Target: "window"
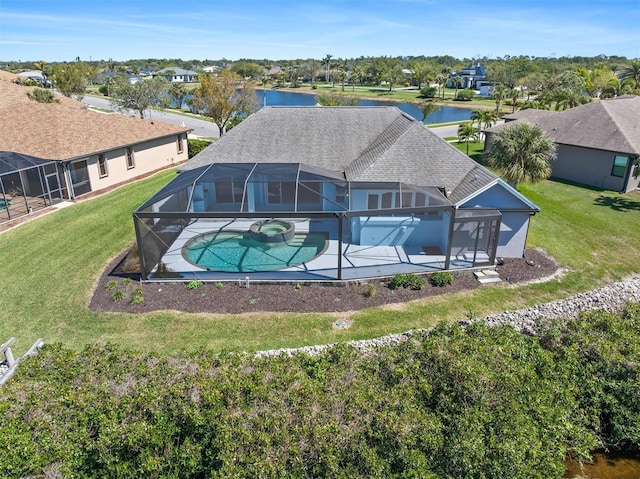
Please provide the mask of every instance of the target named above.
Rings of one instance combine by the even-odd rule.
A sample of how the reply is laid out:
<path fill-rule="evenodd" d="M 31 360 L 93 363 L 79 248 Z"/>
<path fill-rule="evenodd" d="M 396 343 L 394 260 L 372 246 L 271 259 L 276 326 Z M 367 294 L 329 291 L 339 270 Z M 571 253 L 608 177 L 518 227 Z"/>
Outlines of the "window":
<path fill-rule="evenodd" d="M 127 169 L 131 169 L 135 167 L 134 155 L 132 147 L 127 147 L 126 150 L 126 157 Z"/>
<path fill-rule="evenodd" d="M 320 183 L 304 182 L 299 183 L 298 204 L 320 204 Z"/>
<path fill-rule="evenodd" d="M 391 192 L 381 192 L 377 193 L 369 193 L 367 201 L 367 209 L 371 210 L 380 209 L 390 209 L 396 207 L 400 207 L 400 195 L 395 195 Z"/>
<path fill-rule="evenodd" d="M 100 154 L 99 153 L 97 162 L 99 171 L 99 176 L 100 178 L 104 178 L 108 176 L 108 172 L 106 159 L 104 154 Z"/>
<path fill-rule="evenodd" d="M 244 189 L 244 182 L 239 182 L 235 181 L 233 182 L 216 182 L 215 185 L 216 203 L 241 203 Z"/>
<path fill-rule="evenodd" d="M 295 182 L 277 182 L 279 181 L 271 182 L 271 181 L 267 183 L 267 204 L 293 204 L 295 196 Z"/>
<path fill-rule="evenodd" d="M 183 135 L 178 135 L 177 138 L 177 153 L 179 154 L 183 153 L 184 149 L 183 140 Z"/>
<path fill-rule="evenodd" d="M 624 156 L 615 156 L 611 173 L 612 176 L 620 177 L 624 177 L 626 170 L 627 166 L 628 158 Z"/>

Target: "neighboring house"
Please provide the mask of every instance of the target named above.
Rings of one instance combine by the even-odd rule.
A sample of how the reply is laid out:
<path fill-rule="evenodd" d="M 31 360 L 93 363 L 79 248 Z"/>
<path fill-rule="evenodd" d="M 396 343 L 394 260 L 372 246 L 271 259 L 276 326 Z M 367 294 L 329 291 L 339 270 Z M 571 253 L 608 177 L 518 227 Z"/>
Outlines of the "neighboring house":
<path fill-rule="evenodd" d="M 390 276 L 396 273 L 419 272 L 493 266 L 497 257 L 523 257 L 530 217 L 540 209 L 502 180 L 395 107 L 266 107 L 259 110 L 180 168 L 178 176 L 133 213 L 144 280 L 167 278 L 298 280 L 338 280 Z"/>
<path fill-rule="evenodd" d="M 526 121 L 539 126 L 554 140 L 557 146 L 556 159 L 551 162 L 552 170 L 552 178 L 560 179 L 595 187 L 624 193 L 638 188 L 640 183 L 640 170 L 638 164 L 640 152 L 640 96 L 625 95 L 612 99 L 604 99 L 563 111 L 525 110 L 504 117 L 505 123 L 485 130 L 486 136 L 485 150 L 490 148 L 491 136 L 508 127 L 511 121 Z"/>
<path fill-rule="evenodd" d="M 152 76 L 162 76 L 167 79 L 171 83 L 191 83 L 196 81 L 197 72 L 180 68 L 174 67 L 167 68 L 154 72 Z"/>
<path fill-rule="evenodd" d="M 466 89 L 480 89 L 480 86 L 485 86 L 487 83 L 486 68 L 477 63 L 476 65 L 472 65 L 458 72 L 452 72 L 447 82 L 447 87 L 452 88 L 456 87 L 455 83 L 457 77 L 461 79 L 461 84 L 459 84 L 459 88 Z"/>
<path fill-rule="evenodd" d="M 43 87 L 48 88 L 52 88 L 52 83 L 48 80 L 46 76 L 41 70 L 37 70 L 30 71 L 24 72 L 17 74 L 17 77 L 21 79 L 27 79 L 35 81 L 40 83 Z"/>
<path fill-rule="evenodd" d="M 122 73 L 110 72 L 105 72 L 100 75 L 100 83 L 105 84 L 108 82 L 116 79 L 120 77 L 124 77 L 132 84 L 138 83 L 144 79 L 141 75 L 136 75 L 135 73 L 127 72 Z"/>
<path fill-rule="evenodd" d="M 35 88 L 18 85 L 5 80 L 6 74 L 0 78 L 0 196 L 1 204 L 22 205 L 20 209 L 0 208 L 0 222 L 4 222 L 23 212 L 47 206 L 62 199 L 71 199 L 93 192 L 110 188 L 188 159 L 186 139 L 189 129 L 164 123 L 116 114 L 106 114 L 90 110 L 82 103 L 59 95 L 57 103 L 39 103 L 26 95 Z"/>
<path fill-rule="evenodd" d="M 209 65 L 211 66 L 206 66 L 202 67 L 202 71 L 206 73 L 213 73 L 222 70 L 222 67 L 215 65 Z"/>

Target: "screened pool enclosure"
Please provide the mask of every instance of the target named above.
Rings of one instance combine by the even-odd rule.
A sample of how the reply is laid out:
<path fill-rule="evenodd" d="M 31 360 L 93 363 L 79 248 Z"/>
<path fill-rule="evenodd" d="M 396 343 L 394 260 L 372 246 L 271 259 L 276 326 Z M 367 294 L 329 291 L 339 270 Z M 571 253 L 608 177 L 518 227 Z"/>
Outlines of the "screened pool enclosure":
<path fill-rule="evenodd" d="M 60 171 L 57 162 L 38 158 L 13 152 L 0 151 L 0 223 L 10 221 L 47 207 L 63 199 L 63 190 Z"/>
<path fill-rule="evenodd" d="M 215 163 L 195 169 L 184 171 L 133 213 L 143 279 L 152 281 L 197 279 L 214 281 L 235 280 L 335 281 L 387 277 L 399 273 L 420 273 L 494 265 L 501 212 L 488 208 L 456 209 L 446 196 L 442 188 L 418 186 L 396 182 L 361 182 L 344 180 L 344 173 L 307 166 L 301 163 Z"/>

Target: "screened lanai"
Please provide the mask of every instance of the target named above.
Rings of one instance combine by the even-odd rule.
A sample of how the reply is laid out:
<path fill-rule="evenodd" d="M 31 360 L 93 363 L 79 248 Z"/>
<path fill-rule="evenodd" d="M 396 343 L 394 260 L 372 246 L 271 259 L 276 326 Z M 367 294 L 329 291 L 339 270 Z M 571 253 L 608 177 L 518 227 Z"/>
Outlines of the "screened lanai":
<path fill-rule="evenodd" d="M 470 267 L 493 263 L 496 243 L 487 239 L 496 236 L 500 226 L 500 214 L 497 210 L 470 209 L 460 216 L 441 188 L 434 186 L 419 186 L 398 182 L 369 182 L 347 181 L 343 173 L 296 163 L 214 163 L 200 168 L 184 171 L 133 213 L 143 279 L 157 281 L 181 279 L 195 279 L 216 281 L 235 280 L 331 281 L 382 277 L 409 272 L 419 273 Z"/>
<path fill-rule="evenodd" d="M 49 206 L 63 199 L 62 184 L 57 162 L 38 158 L 13 152 L 0 151 L 0 223 L 12 220 Z"/>

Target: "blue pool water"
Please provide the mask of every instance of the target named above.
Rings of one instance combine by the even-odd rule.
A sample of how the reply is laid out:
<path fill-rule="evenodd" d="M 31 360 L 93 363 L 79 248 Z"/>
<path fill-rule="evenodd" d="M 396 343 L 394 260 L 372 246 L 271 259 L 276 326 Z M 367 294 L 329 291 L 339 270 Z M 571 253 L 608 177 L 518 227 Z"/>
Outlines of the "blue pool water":
<path fill-rule="evenodd" d="M 253 239 L 246 232 L 232 231 L 221 231 L 208 233 L 194 237 L 184 246 L 182 252 L 185 259 L 191 263 L 213 271 L 228 272 L 249 272 L 272 271 L 282 269 L 300 264 L 310 260 L 322 253 L 326 246 L 326 239 L 324 235 L 316 234 L 295 234 L 291 240 L 279 243 L 266 243 Z"/>

